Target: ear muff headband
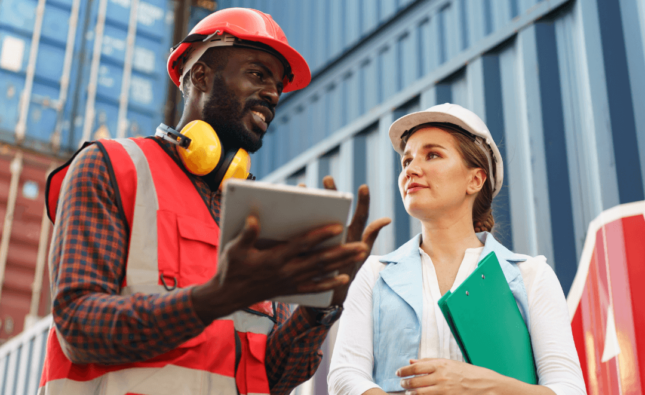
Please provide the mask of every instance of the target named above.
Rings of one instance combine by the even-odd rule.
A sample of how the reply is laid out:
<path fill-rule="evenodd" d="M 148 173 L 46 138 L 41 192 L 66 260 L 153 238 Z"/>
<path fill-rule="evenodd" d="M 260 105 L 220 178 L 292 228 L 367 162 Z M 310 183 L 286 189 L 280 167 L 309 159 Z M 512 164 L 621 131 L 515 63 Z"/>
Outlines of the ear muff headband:
<path fill-rule="evenodd" d="M 206 177 L 211 185 L 220 185 L 226 178 L 255 179 L 249 172 L 251 163 L 249 154 L 245 149 L 240 149 L 224 152 L 220 141 L 214 129 L 207 123 L 200 120 L 189 122 L 180 132 L 162 123 L 157 129 L 155 135 L 180 147 L 177 151 L 186 169 L 193 174 Z"/>
<path fill-rule="evenodd" d="M 211 173 L 206 176 L 210 185 L 220 185 L 226 180 L 230 178 L 247 179 L 251 178 L 250 173 L 248 172 L 250 164 L 250 158 L 247 152 L 242 149 L 235 151 L 228 151 L 224 156 L 218 167 Z"/>

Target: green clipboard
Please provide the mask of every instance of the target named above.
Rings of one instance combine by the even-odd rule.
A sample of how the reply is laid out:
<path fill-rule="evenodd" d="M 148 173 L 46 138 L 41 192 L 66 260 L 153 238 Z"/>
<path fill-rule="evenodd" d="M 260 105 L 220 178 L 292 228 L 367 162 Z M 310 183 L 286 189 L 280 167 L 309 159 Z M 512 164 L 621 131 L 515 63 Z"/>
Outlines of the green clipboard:
<path fill-rule="evenodd" d="M 474 365 L 487 368 L 506 376 L 531 384 L 537 384 L 536 370 L 529 332 L 506 280 L 495 253 L 491 252 L 483 259 L 475 270 L 454 292 L 449 291 L 437 302 L 461 350 L 465 360 Z"/>

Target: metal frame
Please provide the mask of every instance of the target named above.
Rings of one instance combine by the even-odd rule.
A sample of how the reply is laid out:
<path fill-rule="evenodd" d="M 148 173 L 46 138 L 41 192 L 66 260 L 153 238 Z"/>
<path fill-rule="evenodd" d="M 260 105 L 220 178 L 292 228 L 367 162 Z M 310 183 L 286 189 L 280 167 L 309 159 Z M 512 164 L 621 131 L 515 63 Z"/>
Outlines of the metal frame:
<path fill-rule="evenodd" d="M 54 137 L 52 143 L 54 151 L 59 150 L 63 123 L 63 115 L 65 106 L 67 99 L 70 81 L 70 76 L 72 67 L 77 27 L 78 23 L 80 8 L 80 4 L 81 0 L 73 0 L 69 23 L 69 27 L 65 52 L 63 70 L 60 82 L 60 89 L 59 98 L 57 104 L 57 121 L 53 135 Z"/>
<path fill-rule="evenodd" d="M 9 190 L 7 206 L 2 231 L 2 236 L 0 240 L 0 300 L 2 295 L 2 288 L 4 281 L 5 270 L 6 266 L 10 240 L 12 232 L 13 218 L 17 197 L 20 178 L 23 166 L 23 155 L 21 151 L 18 151 L 15 156 L 10 165 L 11 178 Z"/>
<path fill-rule="evenodd" d="M 131 0 L 130 7 L 131 7 L 129 24 L 126 42 L 126 50 L 122 83 L 119 106 L 117 128 L 116 138 L 125 138 L 128 124 L 127 117 L 130 82 L 133 64 L 132 65 L 135 47 L 135 43 L 137 27 L 137 17 L 139 0 Z"/>
<path fill-rule="evenodd" d="M 25 86 L 20 99 L 19 118 L 15 131 L 16 142 L 21 143 L 24 138 L 26 131 L 26 127 L 34 79 L 40 39 L 45 9 L 46 0 L 39 0 L 36 9 L 36 16 L 33 34 L 31 44 L 29 60 L 26 72 Z"/>
<path fill-rule="evenodd" d="M 34 280 L 32 287 L 32 295 L 29 312 L 25 319 L 24 329 L 27 329 L 33 325 L 38 318 L 38 312 L 44 274 L 47 258 L 47 251 L 49 244 L 49 237 L 51 225 L 47 212 L 47 206 L 43 207 L 43 211 L 37 256 Z M 57 162 L 52 162 L 47 172 L 47 177 L 58 166 Z"/>
<path fill-rule="evenodd" d="M 102 41 L 104 33 L 107 6 L 108 4 L 108 0 L 100 0 L 94 34 L 94 40 L 93 54 L 89 81 L 84 123 L 82 139 L 81 138 L 80 145 L 81 145 L 86 141 L 90 140 L 91 133 L 94 121 L 95 109 L 95 103 L 101 54 L 102 50 Z"/>

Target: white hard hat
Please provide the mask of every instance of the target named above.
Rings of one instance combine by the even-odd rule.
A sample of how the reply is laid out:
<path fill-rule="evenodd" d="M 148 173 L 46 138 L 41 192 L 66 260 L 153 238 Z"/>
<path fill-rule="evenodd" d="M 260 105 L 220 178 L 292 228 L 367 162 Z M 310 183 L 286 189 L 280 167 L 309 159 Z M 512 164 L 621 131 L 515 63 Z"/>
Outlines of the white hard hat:
<path fill-rule="evenodd" d="M 473 112 L 455 104 L 446 103 L 434 106 L 426 110 L 413 113 L 404 116 L 398 119 L 390 126 L 389 135 L 393 147 L 399 154 L 403 154 L 405 143 L 403 140 L 404 134 L 408 134 L 420 126 L 431 123 L 435 124 L 450 124 L 456 126 L 475 138 L 475 142 L 480 145 L 489 161 L 489 170 L 495 166 L 495 174 L 487 174 L 493 190 L 493 196 L 494 198 L 501 189 L 503 181 L 503 161 L 498 148 L 494 141 L 490 132 L 484 122 Z M 484 142 L 490 149 L 490 151 L 485 147 Z M 489 157 L 492 150 L 493 158 Z"/>

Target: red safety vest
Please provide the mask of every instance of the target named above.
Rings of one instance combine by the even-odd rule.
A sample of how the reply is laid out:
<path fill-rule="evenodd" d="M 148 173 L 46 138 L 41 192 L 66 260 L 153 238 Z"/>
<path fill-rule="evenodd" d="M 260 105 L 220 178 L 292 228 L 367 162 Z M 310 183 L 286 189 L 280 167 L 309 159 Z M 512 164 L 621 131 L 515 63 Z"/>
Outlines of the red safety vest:
<path fill-rule="evenodd" d="M 219 228 L 202 198 L 187 175 L 153 139 L 129 139 L 102 140 L 98 143 L 111 165 L 124 212 L 130 231 L 130 238 L 125 277 L 121 291 L 121 295 L 163 293 L 176 286 L 180 288 L 203 283 L 216 275 Z M 74 364 L 64 354 L 68 346 L 53 324 L 48 337 L 47 352 L 38 394 L 170 395 L 183 394 L 269 394 L 269 385 L 266 373 L 265 360 L 267 337 L 273 326 L 273 308 L 270 301 L 253 306 L 253 312 L 239 311 L 225 318 L 216 320 L 199 335 L 171 351 L 146 361 L 118 365 Z M 50 218 L 54 221 L 58 197 L 71 161 L 52 173 L 48 180 L 47 201 Z"/>

